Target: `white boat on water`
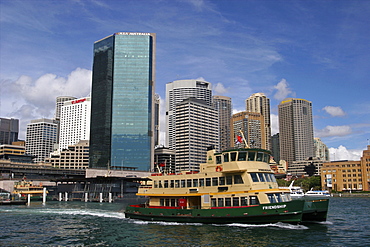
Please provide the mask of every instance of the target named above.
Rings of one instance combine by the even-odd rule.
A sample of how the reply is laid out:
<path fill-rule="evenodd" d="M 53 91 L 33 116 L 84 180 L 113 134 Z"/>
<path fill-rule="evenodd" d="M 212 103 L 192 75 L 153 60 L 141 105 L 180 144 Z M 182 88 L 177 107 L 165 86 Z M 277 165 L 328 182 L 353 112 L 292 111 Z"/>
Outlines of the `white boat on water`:
<path fill-rule="evenodd" d="M 325 191 L 313 190 L 311 187 L 311 190 L 306 192 L 305 195 L 305 196 L 314 197 L 329 197 L 332 195 L 328 192 L 330 191 Z"/>
<path fill-rule="evenodd" d="M 296 199 L 304 197 L 304 192 L 302 188 L 298 186 L 293 186 L 294 182 L 293 180 L 290 185 L 288 186 L 290 187 L 278 187 L 281 189 L 289 189 L 290 191 L 290 195 L 292 199 Z"/>

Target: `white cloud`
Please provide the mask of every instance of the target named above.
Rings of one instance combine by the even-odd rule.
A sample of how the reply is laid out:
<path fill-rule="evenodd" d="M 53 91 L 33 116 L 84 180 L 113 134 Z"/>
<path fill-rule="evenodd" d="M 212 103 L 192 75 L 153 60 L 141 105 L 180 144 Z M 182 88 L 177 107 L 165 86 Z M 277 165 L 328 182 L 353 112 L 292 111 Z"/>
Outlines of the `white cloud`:
<path fill-rule="evenodd" d="M 274 114 L 270 114 L 271 128 L 271 135 L 273 135 L 277 133 L 279 133 L 279 122 L 278 115 Z"/>
<path fill-rule="evenodd" d="M 352 133 L 352 131 L 351 127 L 347 125 L 339 126 L 329 126 L 331 125 L 327 126 L 324 129 L 320 130 L 316 130 L 316 136 L 321 137 L 325 137 L 340 136 L 344 136 L 348 135 Z"/>
<path fill-rule="evenodd" d="M 333 117 L 338 117 L 346 115 L 344 111 L 343 111 L 341 107 L 330 106 L 326 106 L 322 109 L 325 111 L 330 115 Z"/>
<path fill-rule="evenodd" d="M 275 86 L 274 87 L 277 91 L 274 96 L 274 98 L 278 100 L 282 100 L 286 98 L 287 98 L 288 95 L 295 96 L 295 93 L 288 87 L 289 85 L 285 78 L 283 79 Z"/>
<path fill-rule="evenodd" d="M 334 147 L 329 148 L 330 159 L 331 161 L 346 160 L 353 160 L 357 161 L 361 159 L 362 154 L 362 150 L 349 150 L 345 147 L 341 145 L 337 148 L 332 148 Z"/>
<path fill-rule="evenodd" d="M 214 95 L 223 95 L 229 91 L 224 87 L 225 86 L 221 83 L 217 83 L 214 87 L 213 89 L 214 91 Z"/>
<path fill-rule="evenodd" d="M 44 74 L 34 81 L 30 76 L 23 75 L 15 81 L 11 81 L 1 82 L 7 86 L 2 93 L 1 102 L 1 115 L 4 117 L 11 117 L 20 119 L 20 139 L 24 135 L 25 129 L 30 120 L 44 117 L 53 119 L 55 111 L 55 105 L 56 97 L 61 96 L 69 96 L 82 97 L 87 96 L 90 92 L 90 88 L 92 77 L 92 71 L 85 69 L 77 68 L 69 74 L 67 78 L 58 76 L 54 74 Z"/>

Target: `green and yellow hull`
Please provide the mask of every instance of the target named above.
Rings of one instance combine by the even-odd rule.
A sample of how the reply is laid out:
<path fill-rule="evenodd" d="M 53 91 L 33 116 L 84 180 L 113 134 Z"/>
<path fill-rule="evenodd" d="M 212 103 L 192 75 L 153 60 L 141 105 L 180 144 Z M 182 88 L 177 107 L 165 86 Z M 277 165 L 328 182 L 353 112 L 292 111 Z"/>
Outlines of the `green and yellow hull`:
<path fill-rule="evenodd" d="M 231 207 L 202 209 L 186 209 L 167 207 L 150 207 L 143 205 L 132 205 L 127 207 L 125 213 L 126 218 L 136 219 L 150 221 L 163 221 L 170 222 L 193 223 L 220 224 L 240 223 L 253 224 L 261 224 L 281 222 L 288 223 L 298 223 L 302 222 L 303 210 L 305 201 L 296 200 L 296 201 L 248 206 L 242 207 Z"/>

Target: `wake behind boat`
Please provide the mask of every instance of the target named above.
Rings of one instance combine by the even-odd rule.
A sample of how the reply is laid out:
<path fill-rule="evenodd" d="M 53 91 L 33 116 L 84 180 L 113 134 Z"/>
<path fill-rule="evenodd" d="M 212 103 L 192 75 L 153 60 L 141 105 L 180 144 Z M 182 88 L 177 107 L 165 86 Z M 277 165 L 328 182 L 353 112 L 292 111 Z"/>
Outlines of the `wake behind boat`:
<path fill-rule="evenodd" d="M 199 172 L 190 171 L 174 174 L 154 173 L 145 181 L 141 185 L 137 195 L 149 197 L 146 204 L 131 205 L 126 208 L 125 215 L 129 218 L 144 220 L 207 223 L 274 223 L 278 222 L 301 223 L 304 219 L 326 221 L 327 201 L 325 214 L 320 214 L 320 219 L 310 217 L 317 202 L 311 201 L 309 205 L 305 200 L 291 200 L 289 189 L 280 189 L 269 166 L 270 154 L 267 150 L 246 148 L 229 150 L 218 153 L 213 150 L 207 151 L 207 163 L 201 164 Z M 322 203 L 319 208 L 326 207 Z"/>

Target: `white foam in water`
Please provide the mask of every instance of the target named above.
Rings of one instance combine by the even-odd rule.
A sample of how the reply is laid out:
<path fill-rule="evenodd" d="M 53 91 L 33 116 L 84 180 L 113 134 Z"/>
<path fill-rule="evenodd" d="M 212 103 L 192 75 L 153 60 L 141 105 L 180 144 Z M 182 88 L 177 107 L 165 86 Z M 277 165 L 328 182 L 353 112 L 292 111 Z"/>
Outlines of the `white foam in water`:
<path fill-rule="evenodd" d="M 130 219 L 130 222 L 135 224 L 144 225 L 151 224 L 155 224 L 169 226 L 186 225 L 191 225 L 195 226 L 204 225 L 201 223 L 185 223 L 173 222 L 151 221 L 147 221 L 132 219 Z"/>
<path fill-rule="evenodd" d="M 236 227 L 254 228 L 255 227 L 275 227 L 288 229 L 297 230 L 302 230 L 309 229 L 308 227 L 301 225 L 292 225 L 292 224 L 277 222 L 279 223 L 261 224 L 243 224 L 239 223 L 227 224 L 227 226 Z M 218 225 L 221 226 L 223 225 Z"/>
<path fill-rule="evenodd" d="M 87 210 L 67 209 L 56 209 L 58 210 L 53 209 L 49 209 L 44 211 L 46 213 L 60 214 L 77 215 L 86 215 L 99 217 L 112 218 L 117 218 L 121 219 L 125 218 L 125 214 L 123 213 L 117 212 L 97 211 L 91 210 Z"/>

